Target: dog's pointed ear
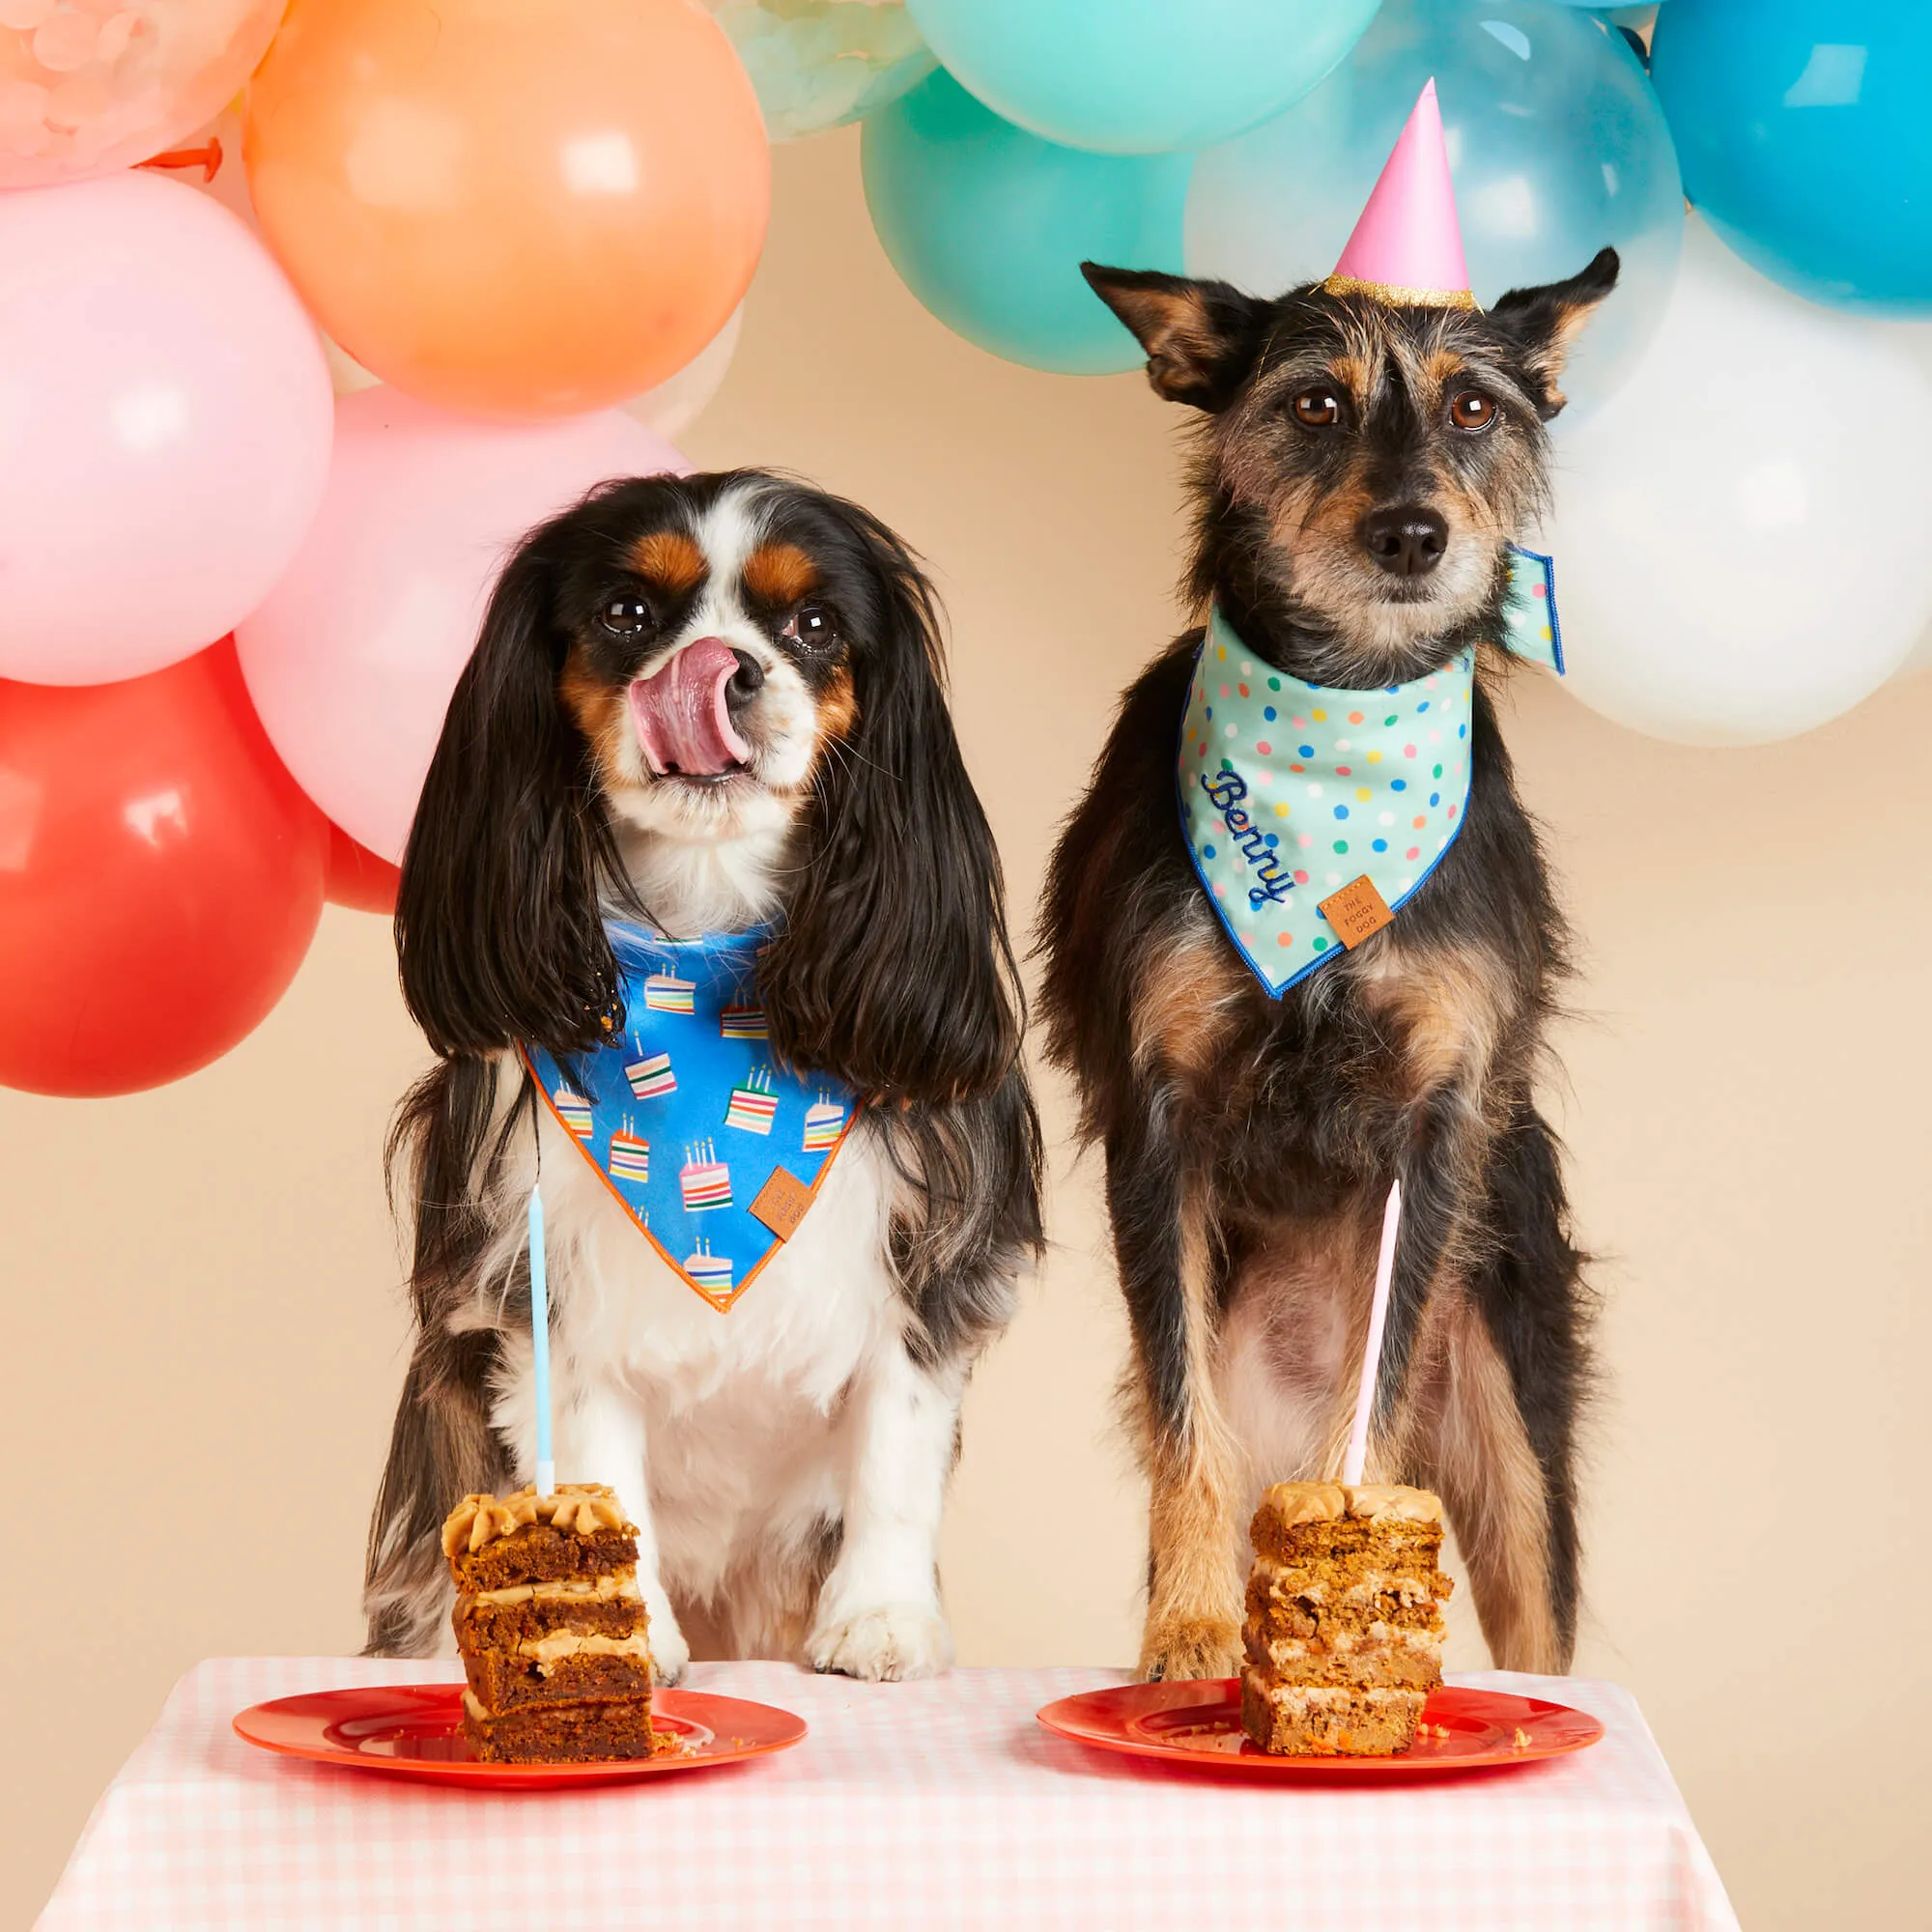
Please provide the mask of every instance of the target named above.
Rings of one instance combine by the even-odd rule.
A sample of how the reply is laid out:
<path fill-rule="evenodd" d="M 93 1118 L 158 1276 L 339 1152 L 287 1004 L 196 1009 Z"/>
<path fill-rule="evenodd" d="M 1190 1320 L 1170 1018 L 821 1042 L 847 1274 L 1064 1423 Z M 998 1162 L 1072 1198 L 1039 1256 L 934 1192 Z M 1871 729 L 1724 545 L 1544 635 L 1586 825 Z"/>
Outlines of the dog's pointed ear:
<path fill-rule="evenodd" d="M 552 614 L 558 519 L 528 536 L 497 581 L 475 649 L 456 686 L 416 810 L 402 866 L 395 928 L 404 995 L 411 1011 L 439 1054 L 483 1055 L 523 1042 L 564 1056 L 595 1048 L 621 1018 L 618 972 L 602 922 L 598 884 L 615 871 L 612 835 L 594 787 L 589 750 L 559 699 L 558 684 L 567 644 Z"/>
<path fill-rule="evenodd" d="M 1616 249 L 1605 246 L 1581 272 L 1565 281 L 1508 292 L 1491 308 L 1488 319 L 1515 342 L 1539 398 L 1539 413 L 1546 422 L 1555 416 L 1566 404 L 1558 383 L 1576 339 L 1597 307 L 1615 288 L 1621 264 Z"/>
<path fill-rule="evenodd" d="M 864 554 L 877 592 L 871 611 L 840 613 L 860 634 L 848 637 L 853 719 L 841 740 L 821 746 L 812 793 L 790 858 L 796 882 L 777 932 L 761 957 L 759 988 L 775 1052 L 799 1070 L 833 1072 L 875 1101 L 930 1105 L 997 1090 L 1017 1058 L 1022 1021 L 1017 974 L 1006 921 L 1001 867 L 988 823 L 964 766 L 946 699 L 935 594 L 909 553 L 887 527 L 858 506 L 834 499 L 830 506 Z"/>
<path fill-rule="evenodd" d="M 1269 305 L 1218 281 L 1198 281 L 1162 272 L 1127 270 L 1083 262 L 1082 276 L 1147 351 L 1149 381 L 1161 397 L 1214 412 L 1226 407 L 1254 366 L 1265 338 Z"/>

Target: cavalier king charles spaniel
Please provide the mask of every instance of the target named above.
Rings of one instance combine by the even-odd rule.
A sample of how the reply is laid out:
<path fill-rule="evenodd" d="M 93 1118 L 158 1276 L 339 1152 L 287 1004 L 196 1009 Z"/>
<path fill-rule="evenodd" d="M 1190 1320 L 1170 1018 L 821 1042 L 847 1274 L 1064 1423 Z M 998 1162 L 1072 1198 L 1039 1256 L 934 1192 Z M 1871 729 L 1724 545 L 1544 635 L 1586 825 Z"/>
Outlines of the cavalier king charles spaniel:
<path fill-rule="evenodd" d="M 1011 1312 L 1015 1278 L 1040 1249 L 1038 1122 L 1018 1056 L 1023 1018 L 996 852 L 949 718 L 934 594 L 902 542 L 859 506 L 767 472 L 611 482 L 527 536 L 502 572 L 431 765 L 404 862 L 396 926 L 403 990 L 439 1059 L 399 1108 L 389 1160 L 414 1196 L 414 1343 L 371 1529 L 365 1598 L 371 1653 L 422 1655 L 444 1642 L 451 1593 L 438 1533 L 460 1498 L 530 1481 L 536 1464 L 526 1205 L 539 1174 L 545 1202 L 555 1460 L 565 1478 L 611 1484 L 639 1530 L 639 1576 L 660 1681 L 675 1683 L 689 1659 L 688 1623 L 723 1654 L 782 1656 L 871 1680 L 929 1674 L 951 1661 L 936 1575 L 935 1542 L 970 1365 Z M 728 1313 L 695 1291 L 583 1152 L 531 1072 L 544 1057 L 565 1069 L 626 1035 L 624 939 L 754 935 L 754 995 L 776 1067 L 851 1094 L 853 1121 L 807 1212 Z"/>

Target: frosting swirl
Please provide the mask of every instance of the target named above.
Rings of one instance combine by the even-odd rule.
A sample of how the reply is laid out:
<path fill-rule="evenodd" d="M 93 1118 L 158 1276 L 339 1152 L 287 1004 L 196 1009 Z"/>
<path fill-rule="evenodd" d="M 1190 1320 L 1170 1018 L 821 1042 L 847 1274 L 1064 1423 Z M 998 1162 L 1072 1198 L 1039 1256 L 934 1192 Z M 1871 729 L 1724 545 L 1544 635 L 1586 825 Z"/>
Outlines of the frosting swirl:
<path fill-rule="evenodd" d="M 489 1494 L 467 1495 L 446 1519 L 441 1531 L 441 1548 L 446 1557 L 476 1553 L 490 1543 L 536 1523 L 550 1523 L 562 1533 L 587 1537 L 608 1526 L 635 1534 L 611 1488 L 598 1484 L 559 1484 L 554 1493 L 539 1497 L 532 1483 L 501 1498 Z"/>
<path fill-rule="evenodd" d="M 1400 1485 L 1346 1485 L 1330 1482 L 1276 1483 L 1264 1494 L 1260 1512 L 1287 1525 L 1345 1519 L 1440 1522 L 1442 1515 L 1441 1499 L 1432 1492 Z"/>

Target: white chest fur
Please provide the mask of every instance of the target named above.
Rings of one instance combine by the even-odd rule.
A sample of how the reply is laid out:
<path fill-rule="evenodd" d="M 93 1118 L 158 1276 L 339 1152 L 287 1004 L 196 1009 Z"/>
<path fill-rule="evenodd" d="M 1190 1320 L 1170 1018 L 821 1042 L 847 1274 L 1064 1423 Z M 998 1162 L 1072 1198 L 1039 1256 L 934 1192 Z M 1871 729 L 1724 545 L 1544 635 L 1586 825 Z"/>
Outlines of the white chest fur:
<path fill-rule="evenodd" d="M 663 1660 L 677 1630 L 670 1606 L 730 1600 L 740 1648 L 774 1647 L 800 1566 L 836 1527 L 845 1544 L 835 1577 L 867 1564 L 863 1529 L 873 1517 L 895 1526 L 885 1580 L 847 1577 L 864 1596 L 914 1597 L 936 1616 L 931 1550 L 962 1378 L 925 1376 L 905 1354 L 906 1309 L 893 1277 L 887 1242 L 892 1170 L 862 1121 L 823 1179 L 813 1208 L 727 1312 L 719 1313 L 664 1263 L 554 1120 L 544 1115 L 542 1150 L 553 1321 L 553 1397 L 558 1476 L 611 1484 L 639 1526 L 639 1577 L 652 1604 L 655 1650 Z M 529 1338 L 505 1328 L 493 1419 L 526 1478 L 535 1461 Z M 517 1231 L 505 1228 L 503 1260 L 517 1253 Z"/>

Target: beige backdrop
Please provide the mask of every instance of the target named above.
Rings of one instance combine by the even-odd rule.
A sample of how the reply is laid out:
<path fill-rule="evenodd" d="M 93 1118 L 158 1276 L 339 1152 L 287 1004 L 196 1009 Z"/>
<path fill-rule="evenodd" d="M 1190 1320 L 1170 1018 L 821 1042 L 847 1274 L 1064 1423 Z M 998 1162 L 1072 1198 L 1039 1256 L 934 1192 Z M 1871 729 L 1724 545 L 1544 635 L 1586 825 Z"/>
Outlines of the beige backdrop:
<path fill-rule="evenodd" d="M 1508 724 L 1528 800 L 1549 826 L 1585 965 L 1560 1095 L 1579 1220 L 1606 1296 L 1588 1516 L 1588 1621 L 1578 1668 L 1624 1682 L 1638 1695 L 1750 1927 L 1923 1924 L 1915 1831 L 1932 1704 L 1932 1655 L 1919 1634 L 1932 1559 L 1909 1488 L 1925 1463 L 1928 1109 L 1932 677 L 1903 684 L 1840 724 L 1780 749 L 1695 753 L 1629 736 L 1526 675 Z M 386 923 L 331 908 L 296 986 L 251 1040 L 191 1081 L 116 1102 L 57 1102 L 0 1093 L 8 1525 L 14 1641 L 0 1707 L 0 1918 L 23 1925 L 45 1895 L 93 1801 L 182 1670 L 208 1654 L 352 1651 L 364 1523 L 403 1362 L 405 1321 L 378 1162 L 386 1112 L 424 1056 L 397 997 Z M 930 556 L 951 609 L 960 730 L 1004 851 L 1016 918 L 1029 922 L 1050 838 L 1094 756 L 1121 685 L 1171 634 L 1179 523 L 1171 412 L 1135 377 L 1079 382 L 1009 368 L 946 333 L 896 283 L 869 234 L 851 135 L 780 152 L 772 239 L 726 389 L 686 444 L 700 465 L 784 464 L 866 501 Z M 1122 1662 L 1135 1648 L 1142 1500 L 1109 1413 L 1123 1340 L 1091 1163 L 1072 1158 L 1064 1093 L 1048 1080 L 1053 1254 L 974 1386 L 945 1540 L 945 1582 L 963 1661 Z M 1803 803 L 1829 793 L 1861 838 L 1836 850 Z M 1452 1661 L 1481 1661 L 1465 1620 Z"/>

